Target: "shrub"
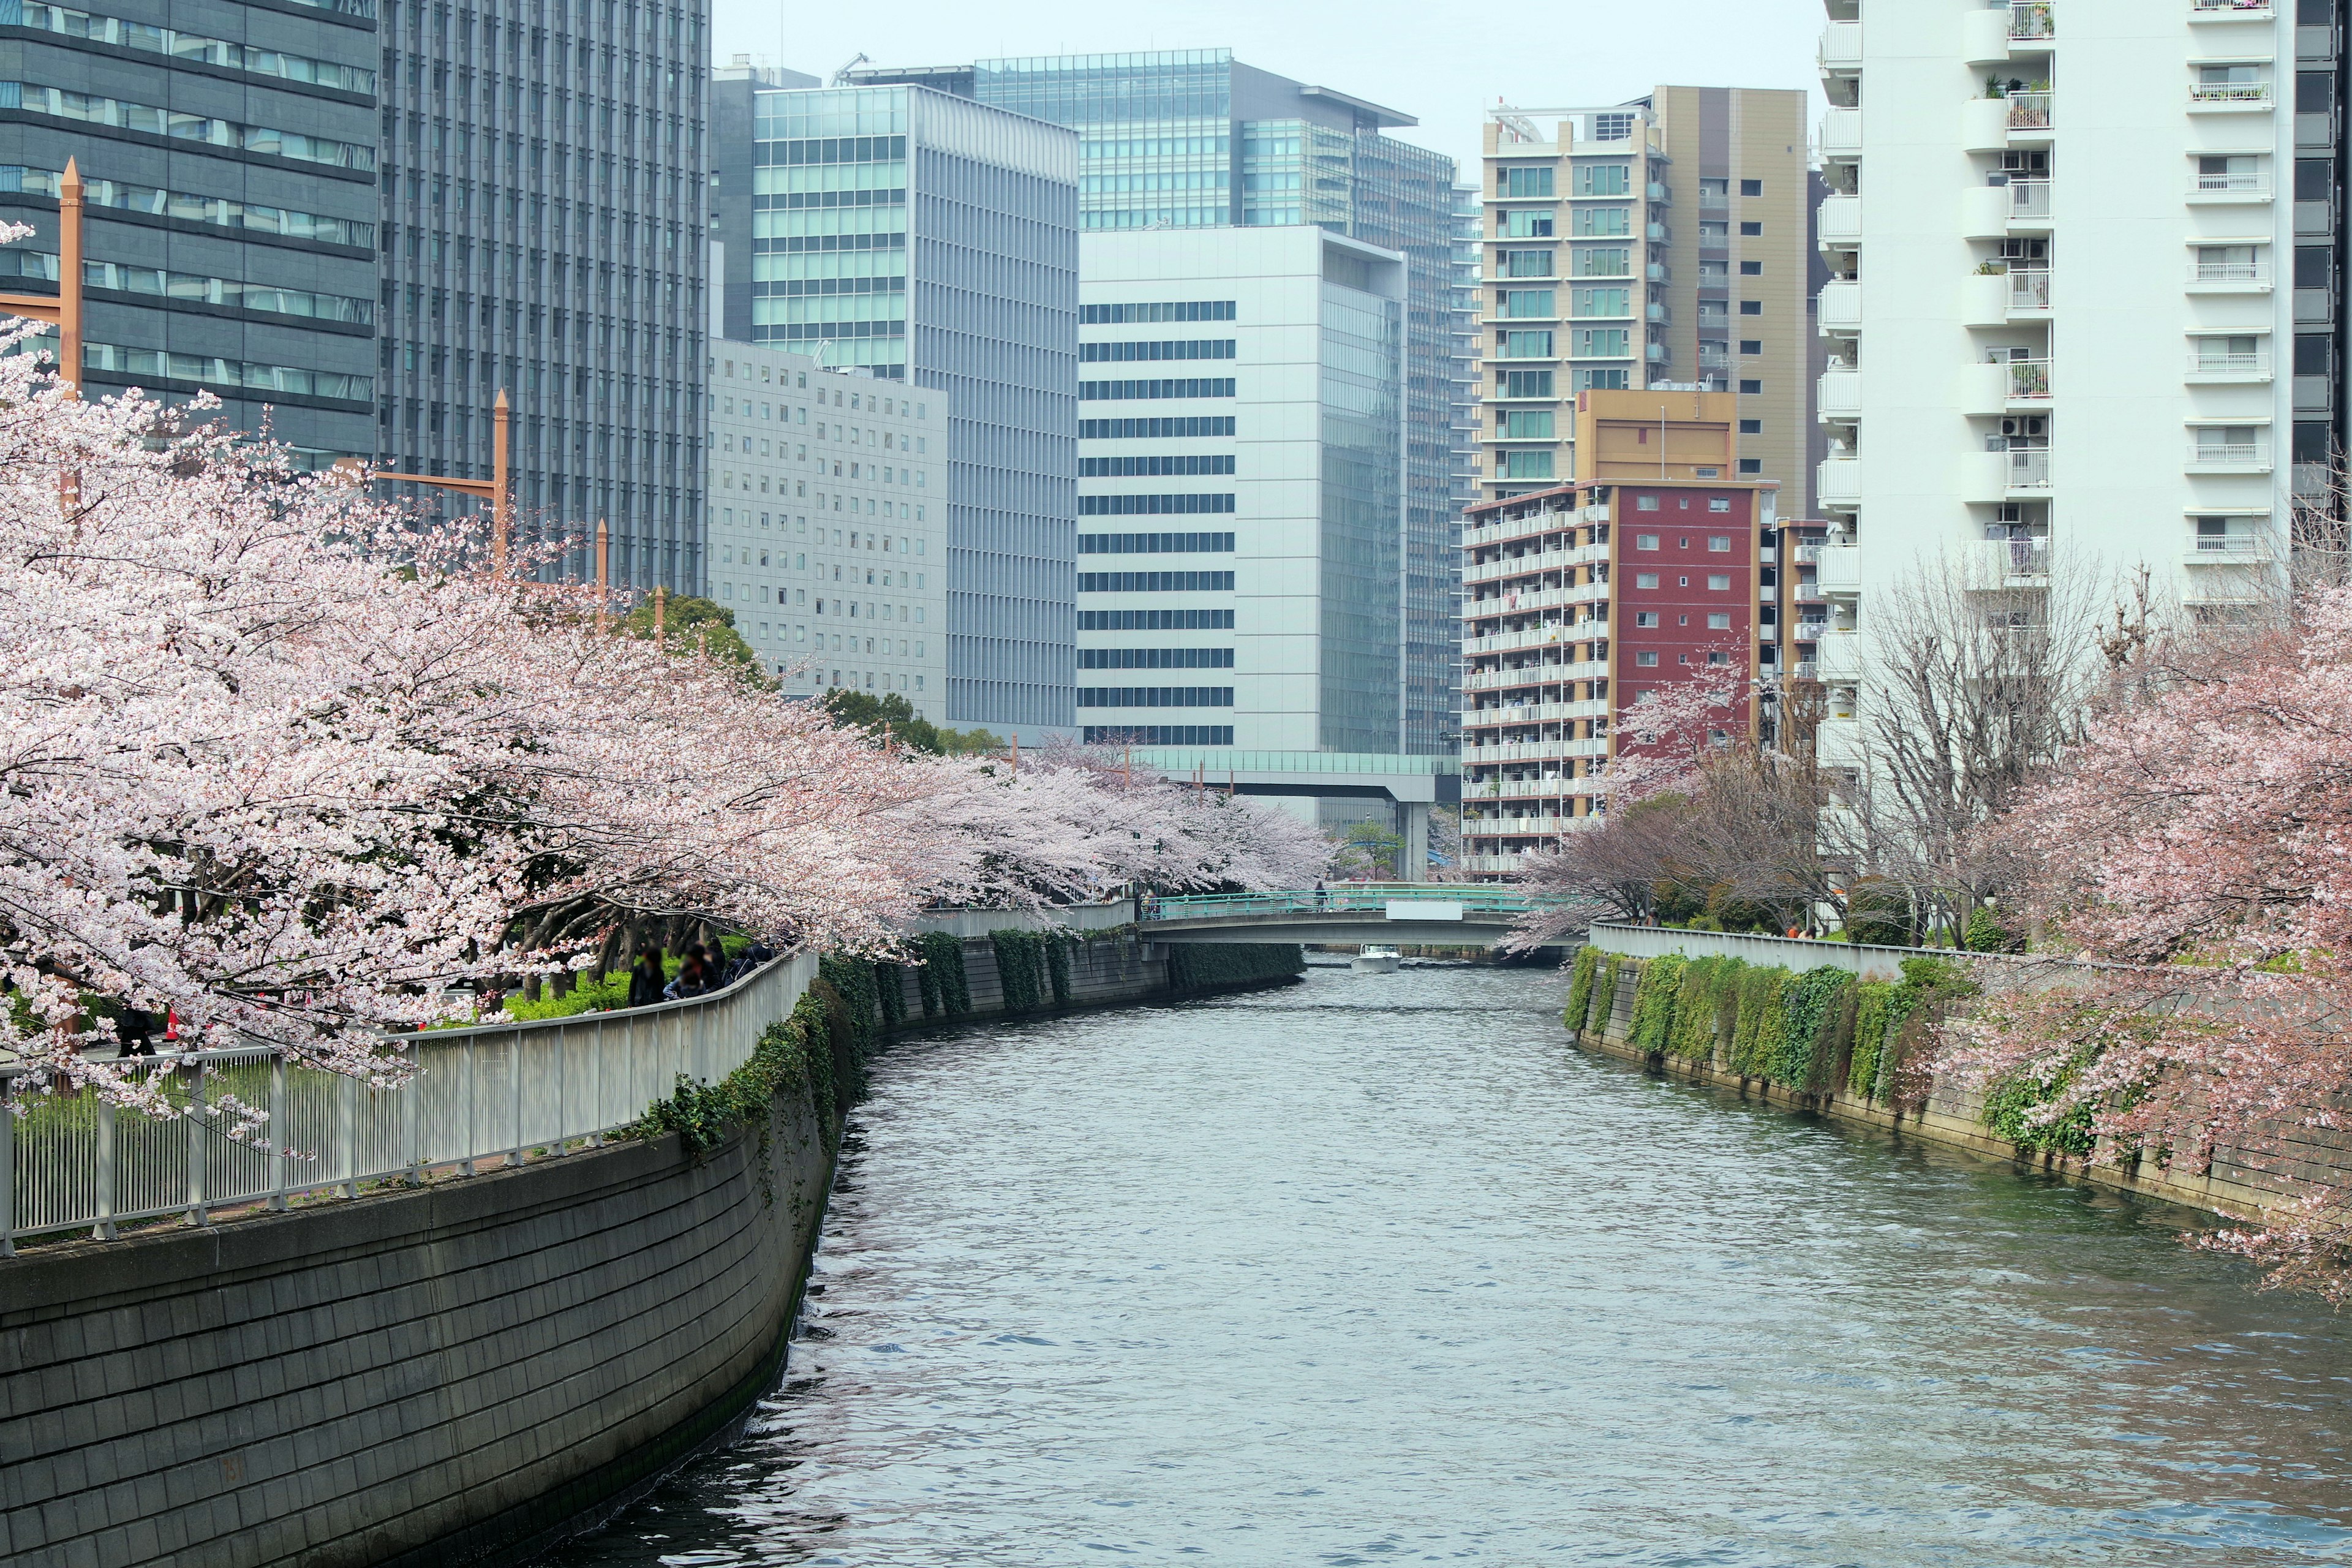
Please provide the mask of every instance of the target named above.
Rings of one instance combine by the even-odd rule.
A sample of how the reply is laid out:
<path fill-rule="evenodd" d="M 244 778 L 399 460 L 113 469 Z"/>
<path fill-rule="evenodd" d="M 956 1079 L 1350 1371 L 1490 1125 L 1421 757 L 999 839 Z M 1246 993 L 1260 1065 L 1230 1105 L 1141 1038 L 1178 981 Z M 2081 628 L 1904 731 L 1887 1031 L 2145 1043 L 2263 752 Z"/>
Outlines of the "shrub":
<path fill-rule="evenodd" d="M 1911 900 L 1903 888 L 1877 878 L 1863 878 L 1854 885 L 1848 900 L 1846 927 L 1851 942 L 1906 947 L 1913 944 L 1914 931 Z"/>
<path fill-rule="evenodd" d="M 2015 952 L 2023 951 L 2023 942 L 1995 912 L 1990 906 L 1979 904 L 1972 912 L 1967 923 L 1964 945 L 1969 951 L 1981 952 Z"/>
<path fill-rule="evenodd" d="M 1580 1032 L 1586 1027 L 1596 978 L 1601 962 L 1601 951 L 1588 943 L 1579 949 L 1575 958 L 1563 1020 L 1566 1027 L 1573 1032 Z"/>
<path fill-rule="evenodd" d="M 2022 1151 L 2087 1157 L 2094 1150 L 2093 1105 L 2086 1100 L 2051 1119 L 2034 1116 L 2040 1109 L 2065 1097 L 2089 1059 L 2089 1052 L 2077 1052 L 2063 1058 L 2053 1058 L 2025 1067 L 1988 1087 L 1982 1117 L 1990 1131 Z"/>

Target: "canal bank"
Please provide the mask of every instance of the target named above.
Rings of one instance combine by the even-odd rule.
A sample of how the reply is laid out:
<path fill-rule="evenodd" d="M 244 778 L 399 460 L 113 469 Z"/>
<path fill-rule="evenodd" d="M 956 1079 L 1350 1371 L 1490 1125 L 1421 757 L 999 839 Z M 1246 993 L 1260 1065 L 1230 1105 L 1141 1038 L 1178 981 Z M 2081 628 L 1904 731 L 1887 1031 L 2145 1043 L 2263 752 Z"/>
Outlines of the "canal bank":
<path fill-rule="evenodd" d="M 1066 935 L 998 916 L 968 936 L 953 922 L 926 937 L 923 965 L 788 960 L 719 995 L 660 1008 L 429 1036 L 418 1104 L 350 1085 L 292 1083 L 288 1120 L 323 1142 L 287 1166 L 350 1178 L 241 1205 L 199 1129 L 155 1130 L 109 1117 L 100 1149 L 118 1198 L 155 1187 L 157 1171 L 209 1202 L 202 1224 L 135 1223 L 136 1203 L 110 1205 L 119 1238 L 29 1246 L 0 1267 L 0 1551 L 26 1564 L 446 1564 L 529 1554 L 610 1511 L 697 1451 L 727 1440 L 777 1373 L 833 1177 L 844 1118 L 882 1039 L 901 1031 L 1150 1002 L 1286 980 L 1301 964 L 1297 950 L 1225 949 L 1198 961 L 1116 929 Z M 662 1098 L 688 1068 L 717 1087 Z M 43 1155 L 20 1131 L 16 1170 Z"/>
<path fill-rule="evenodd" d="M 2179 1246 L 2183 1211 L 1741 1099 L 1572 1048 L 1560 1033 L 1561 983 L 1523 971 L 1454 968 L 1370 976 L 1317 969 L 1301 984 L 1171 1005 L 931 1032 L 891 1050 L 853 1121 L 791 1372 L 735 1449 L 693 1465 L 601 1532 L 555 1554 L 558 1568 L 859 1563 L 909 1568 L 1202 1561 L 1244 1568 L 1375 1561 L 1984 1568 L 2268 1568 L 2341 1558 L 2352 1335 L 2321 1307 L 2251 1291 L 2246 1269 Z"/>

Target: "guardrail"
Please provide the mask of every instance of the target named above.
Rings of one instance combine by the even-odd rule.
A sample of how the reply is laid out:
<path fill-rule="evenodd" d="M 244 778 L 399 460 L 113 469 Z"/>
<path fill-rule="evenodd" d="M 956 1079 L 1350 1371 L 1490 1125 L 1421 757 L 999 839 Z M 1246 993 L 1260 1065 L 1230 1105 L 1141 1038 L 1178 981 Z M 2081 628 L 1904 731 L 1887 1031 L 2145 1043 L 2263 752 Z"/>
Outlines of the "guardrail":
<path fill-rule="evenodd" d="M 817 970 L 814 955 L 778 960 L 716 994 L 657 1005 L 530 1022 L 428 1032 L 398 1039 L 415 1069 L 404 1087 L 382 1089 L 348 1076 L 291 1064 L 274 1047 L 196 1051 L 146 1058 L 174 1101 L 197 1112 L 169 1121 L 121 1112 L 89 1090 L 34 1097 L 21 1119 L 0 1110 L 0 1257 L 13 1254 L 17 1237 L 85 1228 L 107 1240 L 125 1223 L 178 1216 L 206 1224 L 214 1208 L 260 1204 L 278 1209 L 308 1194 L 355 1194 L 362 1182 L 423 1180 L 427 1170 L 453 1168 L 472 1175 L 483 1162 L 509 1163 L 603 1141 L 671 1093 L 678 1075 L 715 1082 L 747 1060 L 765 1026 L 788 1014 Z M 229 1140 L 206 1110 L 230 1097 L 270 1116 L 267 1150 Z"/>
<path fill-rule="evenodd" d="M 1484 884 L 1453 883 L 1394 883 L 1335 887 L 1325 890 L 1174 897 L 1146 900 L 1144 922 L 1236 916 L 1318 915 L 1349 912 L 1385 915 L 1392 903 L 1431 902 L 1460 906 L 1465 916 L 1520 916 L 1533 909 L 1536 902 L 1525 894 Z"/>

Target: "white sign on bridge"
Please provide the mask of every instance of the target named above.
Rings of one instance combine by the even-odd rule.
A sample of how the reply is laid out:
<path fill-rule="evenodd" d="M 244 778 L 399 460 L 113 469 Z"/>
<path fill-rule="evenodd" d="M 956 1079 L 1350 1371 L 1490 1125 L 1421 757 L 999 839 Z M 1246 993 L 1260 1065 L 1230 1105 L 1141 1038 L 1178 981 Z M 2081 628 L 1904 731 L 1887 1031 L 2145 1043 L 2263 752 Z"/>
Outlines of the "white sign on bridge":
<path fill-rule="evenodd" d="M 1465 919 L 1465 904 L 1459 900 L 1392 900 L 1386 902 L 1386 919 L 1390 921 L 1460 921 Z"/>

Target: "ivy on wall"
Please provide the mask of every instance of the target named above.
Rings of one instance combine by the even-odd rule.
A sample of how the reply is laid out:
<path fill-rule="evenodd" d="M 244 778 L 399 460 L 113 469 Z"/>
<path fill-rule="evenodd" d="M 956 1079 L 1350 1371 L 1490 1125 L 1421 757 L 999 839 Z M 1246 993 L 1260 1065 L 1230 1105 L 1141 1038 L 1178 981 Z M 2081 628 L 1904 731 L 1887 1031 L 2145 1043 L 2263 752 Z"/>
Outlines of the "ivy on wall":
<path fill-rule="evenodd" d="M 1014 1015 L 1036 1009 L 1045 991 L 1045 939 L 1037 932 L 1019 928 L 998 928 L 988 933 L 997 963 L 1004 1011 Z"/>
<path fill-rule="evenodd" d="M 959 1017 L 970 1014 L 971 1001 L 961 939 L 948 934 L 931 931 L 917 938 L 913 944 L 919 959 L 919 984 L 924 1016 Z"/>
<path fill-rule="evenodd" d="M 1176 943 L 1169 947 L 1169 984 L 1173 990 L 1183 990 L 1285 978 L 1305 973 L 1304 948 L 1298 944 L 1218 943 Z"/>
<path fill-rule="evenodd" d="M 1579 949 L 1574 959 L 1570 987 L 1563 1015 L 1564 1026 L 1572 1032 L 1580 1031 L 1586 1027 L 1596 979 L 1601 961 L 1601 950 L 1588 943 Z"/>

